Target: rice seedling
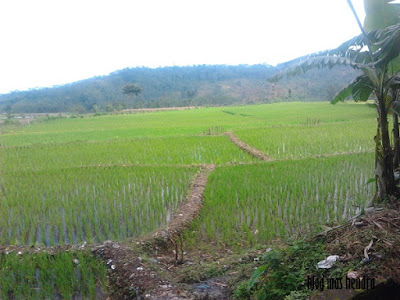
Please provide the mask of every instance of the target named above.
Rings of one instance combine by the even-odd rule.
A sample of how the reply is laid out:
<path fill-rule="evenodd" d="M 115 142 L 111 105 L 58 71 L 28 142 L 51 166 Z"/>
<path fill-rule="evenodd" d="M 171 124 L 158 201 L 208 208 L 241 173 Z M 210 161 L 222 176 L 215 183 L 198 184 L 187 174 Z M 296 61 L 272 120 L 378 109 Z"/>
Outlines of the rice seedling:
<path fill-rule="evenodd" d="M 24 254 L 13 253 L 0 255 L 0 299 L 4 300 L 11 299 L 72 299 L 72 297 L 86 299 L 99 299 L 100 296 L 105 298 L 106 282 L 106 270 L 104 264 L 98 261 L 90 255 L 83 252 L 63 252 L 52 255 L 46 253 Z"/>

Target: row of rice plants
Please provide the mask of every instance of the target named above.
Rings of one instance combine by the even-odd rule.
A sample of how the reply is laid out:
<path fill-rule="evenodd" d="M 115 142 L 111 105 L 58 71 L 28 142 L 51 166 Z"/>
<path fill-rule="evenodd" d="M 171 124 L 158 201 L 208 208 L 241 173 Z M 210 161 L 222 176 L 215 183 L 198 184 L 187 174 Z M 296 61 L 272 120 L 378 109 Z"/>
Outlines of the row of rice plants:
<path fill-rule="evenodd" d="M 66 118 L 49 120 L 41 123 L 34 124 L 17 129 L 12 129 L 0 137 L 0 144 L 7 146 L 17 146 L 34 144 L 53 143 L 61 143 L 77 141 L 102 141 L 118 139 L 127 139 L 147 137 L 180 136 L 200 135 L 211 126 L 227 126 L 228 129 L 243 125 L 241 124 L 250 125 L 258 124 L 260 127 L 266 121 L 241 118 L 223 113 L 221 108 L 203 108 L 192 110 L 156 112 L 152 113 L 125 115 L 110 115 L 94 117 L 76 118 L 72 119 Z"/>
<path fill-rule="evenodd" d="M 14 299 L 93 299 L 106 298 L 105 292 L 106 284 L 106 273 L 105 266 L 90 255 L 83 252 L 64 252 L 52 255 L 46 253 L 24 254 L 18 254 L 14 252 L 7 255 L 2 253 L 0 256 L 0 299 L 5 300 Z"/>
<path fill-rule="evenodd" d="M 374 119 L 375 111 L 364 104 L 348 103 L 341 103 L 333 106 L 326 102 L 302 103 L 297 103 L 284 103 L 229 107 L 204 108 L 191 110 L 158 112 L 142 114 L 122 115 L 111 115 L 70 119 L 69 118 L 55 119 L 22 127 L 18 129 L 13 128 L 0 136 L 0 143 L 4 146 L 17 146 L 44 143 L 60 143 L 76 141 L 102 141 L 118 139 L 129 139 L 141 137 L 150 137 L 173 136 L 201 134 L 211 126 L 222 126 L 227 130 L 256 127 L 304 123 L 307 118 L 319 118 L 323 123 L 328 122 Z"/>
<path fill-rule="evenodd" d="M 234 132 L 238 137 L 250 145 L 258 149 L 273 158 L 278 159 L 282 159 L 299 158 L 320 155 L 351 152 L 356 152 L 371 151 L 374 147 L 373 137 L 376 130 L 376 122 L 373 120 L 361 122 L 347 122 L 331 124 L 325 124 L 309 126 L 292 126 L 269 128 L 263 128 L 248 130 L 238 130 Z"/>
<path fill-rule="evenodd" d="M 156 164 L 160 165 L 171 164 L 206 164 L 213 163 L 218 164 L 230 162 L 243 162 L 256 161 L 250 155 L 241 150 L 232 143 L 227 136 L 199 136 L 195 137 L 155 138 L 148 138 L 120 141 L 116 141 L 89 143 L 72 143 L 62 144 L 40 145 L 22 147 L 0 148 L 0 154 L 3 158 L 3 169 L 8 170 L 28 169 L 33 170 L 91 165 L 112 165 L 116 164 L 120 165 L 129 164 Z"/>
<path fill-rule="evenodd" d="M 331 123 L 347 121 L 363 121 L 367 119 L 373 120 L 376 118 L 375 107 L 370 107 L 364 103 L 357 103 L 350 101 L 348 102 L 340 103 L 333 105 L 328 102 L 301 102 L 279 103 L 271 104 L 251 105 L 236 107 L 226 107 L 221 109 L 238 117 L 242 116 L 242 119 L 253 119 L 252 127 L 256 127 L 262 119 L 265 126 L 276 126 L 297 125 L 304 124 L 307 118 L 316 119 L 324 123 Z"/>
<path fill-rule="evenodd" d="M 373 196 L 371 185 L 364 185 L 373 174 L 373 154 L 362 154 L 330 157 L 326 158 L 311 158 L 293 161 L 281 161 L 252 165 L 226 166 L 218 168 L 210 175 L 204 196 L 205 201 L 200 217 L 188 232 L 187 242 L 198 245 L 215 241 L 221 246 L 237 248 L 267 243 L 271 239 L 282 237 L 287 237 L 300 232 L 308 232 L 316 230 L 320 224 L 340 222 L 347 219 L 364 206 L 366 201 Z"/>
<path fill-rule="evenodd" d="M 186 196 L 190 183 L 198 169 L 194 168 L 154 167 L 137 167 L 74 168 L 59 170 L 33 171 L 15 171 L 3 172 L 1 182 L 3 193 L 3 198 L 0 204 L 0 244 L 22 244 L 26 245 L 39 244 L 50 246 L 60 244 L 76 244 L 85 241 L 90 242 L 98 242 L 106 240 L 119 240 L 129 237 L 135 237 L 153 230 L 166 223 L 177 206 Z"/>

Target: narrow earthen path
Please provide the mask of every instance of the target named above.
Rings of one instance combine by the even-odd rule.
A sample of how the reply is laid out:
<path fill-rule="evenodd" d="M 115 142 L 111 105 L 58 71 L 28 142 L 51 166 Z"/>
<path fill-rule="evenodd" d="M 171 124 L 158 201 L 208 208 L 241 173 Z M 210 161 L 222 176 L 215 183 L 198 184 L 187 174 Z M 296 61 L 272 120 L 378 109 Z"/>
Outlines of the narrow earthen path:
<path fill-rule="evenodd" d="M 230 139 L 233 143 L 246 152 L 255 157 L 262 160 L 267 161 L 271 161 L 271 159 L 270 157 L 259 150 L 255 148 L 252 147 L 243 141 L 238 138 L 232 131 L 229 131 L 225 133 Z"/>
<path fill-rule="evenodd" d="M 176 211 L 172 219 L 165 227 L 157 229 L 156 231 L 139 239 L 138 242 L 144 245 L 147 244 L 158 247 L 165 247 L 167 248 L 176 243 L 175 238 L 179 237 L 182 232 L 186 229 L 199 214 L 203 204 L 203 194 L 209 174 L 215 169 L 215 164 L 210 164 L 208 165 L 204 165 L 196 176 L 193 182 L 185 202 L 180 205 Z"/>

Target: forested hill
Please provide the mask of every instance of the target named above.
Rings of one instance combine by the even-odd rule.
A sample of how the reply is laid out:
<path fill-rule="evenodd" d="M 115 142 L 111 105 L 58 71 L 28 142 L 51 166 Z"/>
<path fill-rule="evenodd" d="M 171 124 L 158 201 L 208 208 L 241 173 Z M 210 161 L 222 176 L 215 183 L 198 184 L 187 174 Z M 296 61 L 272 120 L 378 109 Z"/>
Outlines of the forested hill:
<path fill-rule="evenodd" d="M 336 68 L 329 70 L 318 70 L 274 84 L 267 82 L 268 78 L 280 69 L 265 65 L 241 65 L 237 66 L 217 65 L 199 65 L 199 66 L 151 68 L 142 67 L 125 69 L 114 72 L 106 76 L 96 77 L 60 86 L 33 90 L 16 92 L 0 95 L 0 111 L 15 113 L 44 112 L 71 112 L 80 113 L 129 108 L 181 106 L 193 105 L 200 106 L 263 103 L 282 101 L 300 101 L 331 100 L 335 93 L 355 78 L 355 71 L 349 68 Z M 122 92 L 123 85 L 133 83 L 142 88 L 142 92 L 136 96 L 127 95 Z"/>

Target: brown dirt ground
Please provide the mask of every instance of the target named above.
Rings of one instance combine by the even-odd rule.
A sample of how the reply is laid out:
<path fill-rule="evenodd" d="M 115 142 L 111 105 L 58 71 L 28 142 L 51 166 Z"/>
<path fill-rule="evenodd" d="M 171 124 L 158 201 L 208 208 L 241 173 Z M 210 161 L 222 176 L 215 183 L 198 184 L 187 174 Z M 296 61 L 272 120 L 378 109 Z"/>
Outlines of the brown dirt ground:
<path fill-rule="evenodd" d="M 365 277 L 374 278 L 377 284 L 386 282 L 390 280 L 400 285 L 400 201 L 381 210 L 373 209 L 368 210 L 365 214 L 340 227 L 328 231 L 315 237 L 316 238 L 324 238 L 325 250 L 333 255 L 339 255 L 342 267 L 354 265 L 354 269 L 348 271 L 346 275 L 353 276 L 360 279 Z M 327 290 L 323 292 L 315 292 L 311 298 L 312 300 L 333 299 L 350 299 L 358 293 L 353 290 L 340 289 L 338 290 Z M 391 298 L 376 298 L 379 299 L 393 299 Z"/>
<path fill-rule="evenodd" d="M 243 141 L 238 138 L 232 131 L 229 131 L 225 133 L 230 139 L 233 143 L 246 152 L 255 157 L 265 161 L 271 161 L 271 158 L 267 155 L 257 149 L 250 146 Z"/>
<path fill-rule="evenodd" d="M 164 111 L 185 110 L 194 109 L 198 107 L 192 106 L 188 106 L 186 107 L 171 107 L 153 108 L 149 108 L 131 109 L 124 109 L 119 112 L 126 113 L 142 113 L 149 112 Z"/>
<path fill-rule="evenodd" d="M 366 214 L 359 217 L 346 226 L 333 231 L 327 235 L 326 244 L 326 249 L 340 256 L 342 261 L 349 261 L 366 259 L 366 254 L 371 261 L 379 262 L 380 268 L 371 270 L 367 262 L 364 266 L 366 267 L 359 270 L 360 274 L 373 276 L 380 281 L 384 281 L 389 278 L 391 278 L 400 284 L 400 203 L 398 202 L 389 208 L 385 208 L 380 211 L 366 212 Z M 372 241 L 372 245 L 368 250 L 367 247 Z"/>
<path fill-rule="evenodd" d="M 203 194 L 209 174 L 215 169 L 215 165 L 205 165 L 197 175 L 192 184 L 191 190 L 186 200 L 177 210 L 171 221 L 163 228 L 158 229 L 154 232 L 139 239 L 138 242 L 143 246 L 147 245 L 156 249 L 161 248 L 167 249 L 172 246 L 176 246 L 176 239 L 190 224 L 198 215 L 201 209 L 203 202 Z"/>

